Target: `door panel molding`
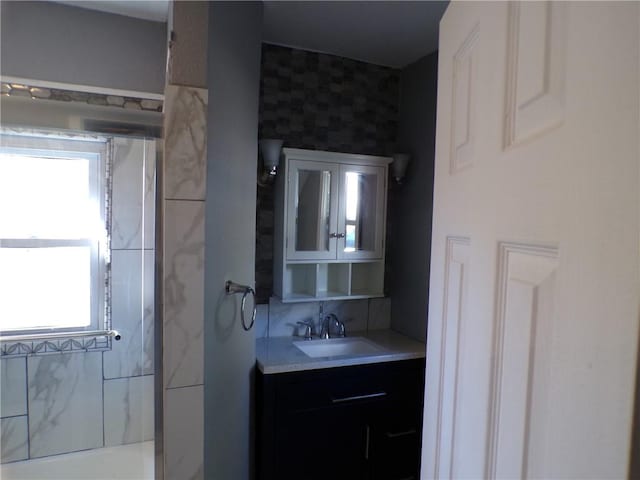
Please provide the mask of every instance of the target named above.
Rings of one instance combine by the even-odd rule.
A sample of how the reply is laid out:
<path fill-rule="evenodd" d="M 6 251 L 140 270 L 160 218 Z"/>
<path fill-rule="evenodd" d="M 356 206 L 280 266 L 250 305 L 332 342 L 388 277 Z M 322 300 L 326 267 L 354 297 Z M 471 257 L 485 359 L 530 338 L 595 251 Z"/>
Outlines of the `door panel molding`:
<path fill-rule="evenodd" d="M 451 236 L 446 239 L 442 332 L 440 352 L 441 352 L 439 381 L 438 418 L 434 472 L 434 478 L 455 478 L 454 467 L 458 389 L 461 384 L 460 376 L 462 360 L 465 325 L 467 319 L 466 310 L 467 289 L 470 248 L 470 239 L 466 237 L 457 237 Z"/>
<path fill-rule="evenodd" d="M 565 89 L 566 39 L 566 5 L 562 2 L 513 2 L 509 3 L 508 24 L 506 108 L 505 113 L 505 149 L 554 129 L 561 125 L 564 120 Z"/>
<path fill-rule="evenodd" d="M 454 174 L 472 165 L 474 160 L 474 152 L 476 129 L 477 66 L 476 46 L 479 38 L 479 24 L 476 24 L 467 36 L 453 57 L 452 91 L 451 144 L 450 174 Z"/>
<path fill-rule="evenodd" d="M 539 467 L 544 464 L 544 417 L 549 379 L 554 299 L 556 290 L 556 271 L 558 267 L 558 249 L 554 247 L 527 245 L 503 242 L 499 244 L 497 298 L 493 345 L 494 364 L 492 370 L 486 478 L 528 478 L 532 476 L 545 476 L 543 471 L 532 472 L 529 468 L 529 458 L 535 457 L 534 465 Z"/>
<path fill-rule="evenodd" d="M 433 213 L 422 467 L 423 478 L 627 478 L 629 470 L 638 349 L 640 289 L 638 237 L 640 231 L 638 149 L 640 63 L 640 4 L 632 2 L 607 3 L 451 2 L 441 20 Z M 447 259 L 447 236 L 457 233 L 471 238 L 466 272 L 469 281 L 460 339 L 452 310 L 445 314 L 446 297 L 454 305 L 460 265 Z M 475 117 L 468 132 L 462 120 Z M 461 348 L 460 357 L 453 352 L 457 340 Z"/>

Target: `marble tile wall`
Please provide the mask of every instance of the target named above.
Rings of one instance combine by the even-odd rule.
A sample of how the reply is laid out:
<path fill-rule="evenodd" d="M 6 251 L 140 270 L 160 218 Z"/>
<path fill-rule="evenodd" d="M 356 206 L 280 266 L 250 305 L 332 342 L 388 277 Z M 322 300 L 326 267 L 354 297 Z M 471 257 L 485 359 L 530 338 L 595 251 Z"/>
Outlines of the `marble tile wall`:
<path fill-rule="evenodd" d="M 113 326 L 122 334 L 122 340 L 112 343 L 112 350 L 104 352 L 104 378 L 108 379 L 153 374 L 153 357 L 154 299 L 153 295 L 154 273 L 154 250 L 112 250 L 112 268 L 111 289 Z"/>
<path fill-rule="evenodd" d="M 207 133 L 206 124 L 208 94 L 206 89 L 167 85 L 165 93 L 165 130 L 166 134 L 165 145 L 166 154 L 165 158 L 164 195 L 166 199 L 199 200 L 204 201 L 206 192 L 206 139 Z"/>
<path fill-rule="evenodd" d="M 203 397 L 204 393 L 204 265 L 207 128 L 207 112 L 208 90 L 198 88 L 168 85 L 165 91 L 165 133 L 163 176 L 163 330 L 163 386 L 164 478 L 168 480 L 203 479 L 204 423 Z"/>
<path fill-rule="evenodd" d="M 192 201 L 166 200 L 165 204 L 164 301 L 164 336 L 171 341 L 165 345 L 164 380 L 166 389 L 199 384 L 203 384 L 204 274 L 204 201 Z"/>
<path fill-rule="evenodd" d="M 26 415 L 27 411 L 26 398 L 26 358 L 8 358 L 2 360 L 0 364 L 0 417 L 11 417 L 21 415 Z"/>
<path fill-rule="evenodd" d="M 0 417 L 0 459 L 4 462 L 22 460 L 28 458 L 28 449 L 27 400 L 26 396 L 27 390 L 26 358 L 10 358 L 0 361 Z"/>
<path fill-rule="evenodd" d="M 112 192 L 112 239 L 111 248 L 112 326 L 122 334 L 122 340 L 113 342 L 113 350 L 102 352 L 79 352 L 5 358 L 0 359 L 0 423 L 1 437 L 0 462 L 4 463 L 88 449 L 149 440 L 153 438 L 154 373 L 153 365 L 155 172 L 155 141 L 129 138 L 115 138 Z"/>
<path fill-rule="evenodd" d="M 27 415 L 23 416 L 4 418 L 0 419 L 0 456 L 3 463 L 28 459 L 28 434 Z"/>
<path fill-rule="evenodd" d="M 154 235 L 155 215 L 155 168 L 156 154 L 155 141 L 145 141 L 137 139 L 115 137 L 113 143 L 112 186 L 112 219 L 111 246 L 112 250 L 127 249 L 153 249 L 155 239 Z"/>
<path fill-rule="evenodd" d="M 321 319 L 333 312 L 345 325 L 347 333 L 386 329 L 390 329 L 390 297 L 356 300 L 294 303 L 283 303 L 274 297 L 270 297 L 268 305 L 258 305 L 255 326 L 257 338 L 302 335 L 305 330 L 296 323 L 300 321 L 311 322 L 314 326 L 314 332 L 319 334 L 321 327 Z"/>
<path fill-rule="evenodd" d="M 154 375 L 149 375 L 105 380 L 104 385 L 104 411 L 105 419 L 110 419 L 104 423 L 104 438 L 105 446 L 112 446 L 152 440 L 154 436 L 153 409 L 149 408 L 149 402 L 153 399 L 154 385 Z"/>
<path fill-rule="evenodd" d="M 165 449 L 165 479 L 198 480 L 204 478 L 203 462 L 204 434 L 204 385 L 168 389 L 165 396 L 164 413 L 166 420 L 164 426 L 164 435 L 166 440 Z"/>
<path fill-rule="evenodd" d="M 101 422 L 103 405 L 101 369 L 102 352 L 34 356 L 28 358 L 28 389 L 30 458 L 41 457 L 79 450 L 95 448 L 103 446 Z"/>

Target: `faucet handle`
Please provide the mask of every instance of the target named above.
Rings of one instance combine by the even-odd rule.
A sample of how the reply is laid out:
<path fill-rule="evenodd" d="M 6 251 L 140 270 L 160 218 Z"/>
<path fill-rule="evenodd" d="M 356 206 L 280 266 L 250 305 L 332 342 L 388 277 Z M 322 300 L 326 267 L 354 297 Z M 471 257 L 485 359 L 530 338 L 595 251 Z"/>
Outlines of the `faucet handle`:
<path fill-rule="evenodd" d="M 304 338 L 306 340 L 311 340 L 312 338 L 312 330 L 313 326 L 311 323 L 303 321 L 298 321 L 297 324 L 305 327 L 305 331 Z"/>
<path fill-rule="evenodd" d="M 343 321 L 338 321 L 338 336 L 343 338 L 346 337 L 346 332 L 345 325 Z"/>

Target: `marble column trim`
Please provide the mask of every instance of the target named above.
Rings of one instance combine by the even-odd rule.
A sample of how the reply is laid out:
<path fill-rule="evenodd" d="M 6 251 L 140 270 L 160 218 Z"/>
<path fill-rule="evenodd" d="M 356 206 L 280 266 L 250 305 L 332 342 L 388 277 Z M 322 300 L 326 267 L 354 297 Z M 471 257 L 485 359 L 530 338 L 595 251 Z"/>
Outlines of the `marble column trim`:
<path fill-rule="evenodd" d="M 206 194 L 206 152 L 207 130 L 207 111 L 208 93 L 207 89 L 169 85 L 165 92 L 165 158 L 164 199 L 199 200 L 205 200 Z"/>
<path fill-rule="evenodd" d="M 208 90 L 169 84 L 165 90 L 165 138 L 162 177 L 162 223 L 163 227 L 162 292 L 163 305 L 162 394 L 161 432 L 156 437 L 161 440 L 163 461 L 159 466 L 163 472 L 156 472 L 159 478 L 171 479 L 180 478 L 203 479 L 203 441 L 202 437 L 204 376 L 204 216 L 206 201 L 207 123 Z M 190 439 L 187 446 L 184 442 L 186 437 Z"/>

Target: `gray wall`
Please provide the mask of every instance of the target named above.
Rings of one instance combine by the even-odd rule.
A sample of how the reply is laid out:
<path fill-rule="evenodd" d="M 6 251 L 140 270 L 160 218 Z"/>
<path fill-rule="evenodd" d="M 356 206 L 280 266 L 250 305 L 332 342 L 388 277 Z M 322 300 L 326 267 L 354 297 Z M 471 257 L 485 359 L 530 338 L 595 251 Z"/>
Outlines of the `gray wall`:
<path fill-rule="evenodd" d="M 208 119 L 208 139 L 205 271 L 205 478 L 247 480 L 250 476 L 253 463 L 251 421 L 252 373 L 255 362 L 255 333 L 242 330 L 239 315 L 240 296 L 224 297 L 224 282 L 228 279 L 252 285 L 254 281 L 256 179 L 262 14 L 262 3 L 212 2 L 209 9 L 209 38 L 208 79 L 209 98 Z"/>
<path fill-rule="evenodd" d="M 0 70 L 2 75 L 83 85 L 158 93 L 163 93 L 165 80 L 166 48 L 166 24 L 132 18 L 47 2 L 11 2 L 3 1 L 0 5 Z"/>
<path fill-rule="evenodd" d="M 425 341 L 427 323 L 433 193 L 433 177 L 435 146 L 437 67 L 437 52 L 406 67 L 401 73 L 398 142 L 399 147 L 412 155 L 404 185 L 392 187 L 389 192 L 390 212 L 393 219 L 389 243 L 387 250 L 393 269 L 391 273 L 391 325 L 393 329 L 419 340 Z"/>

